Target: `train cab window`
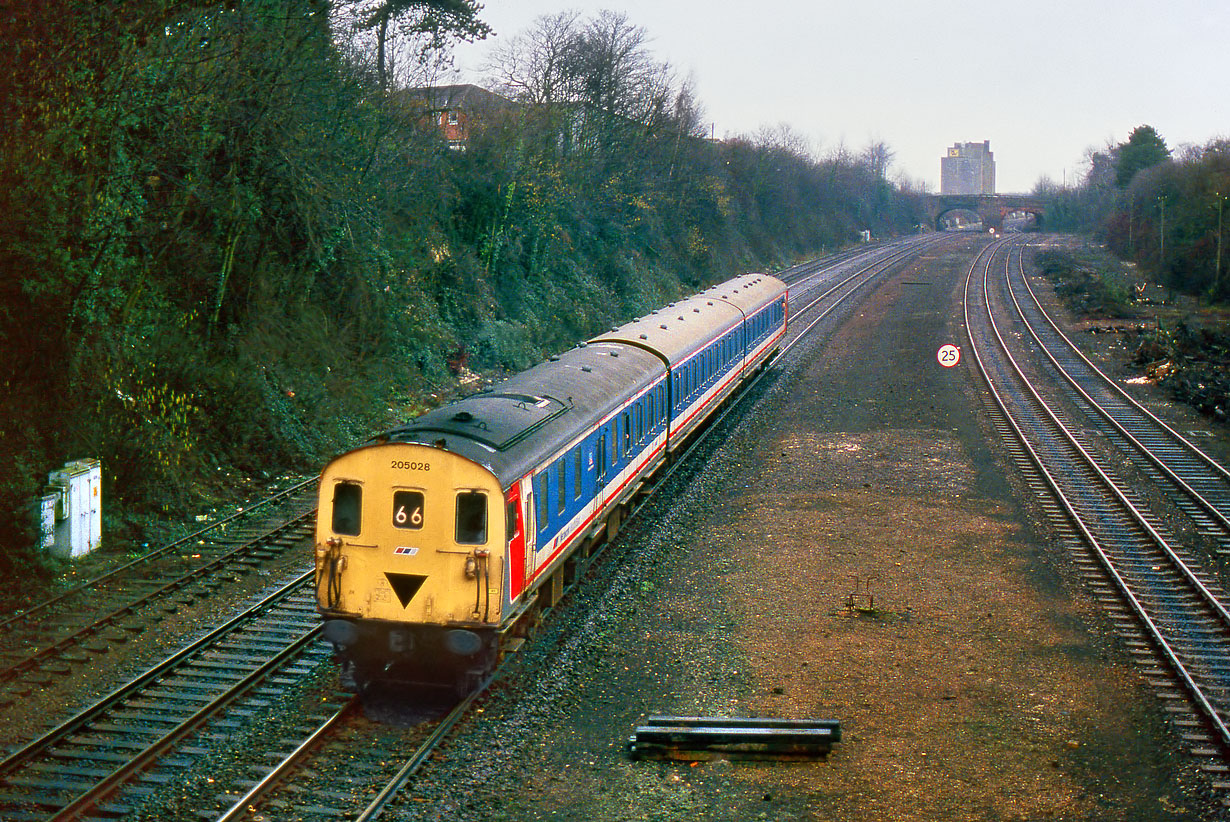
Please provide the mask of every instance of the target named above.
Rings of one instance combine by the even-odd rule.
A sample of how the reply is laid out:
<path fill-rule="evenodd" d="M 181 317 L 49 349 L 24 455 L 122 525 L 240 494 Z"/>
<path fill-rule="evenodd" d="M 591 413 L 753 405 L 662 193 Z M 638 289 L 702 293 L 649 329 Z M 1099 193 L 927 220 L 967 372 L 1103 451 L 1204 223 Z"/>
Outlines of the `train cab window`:
<path fill-rule="evenodd" d="M 557 463 L 555 468 L 556 472 L 557 488 L 557 513 L 561 514 L 565 511 L 566 505 L 566 459 L 562 458 Z"/>
<path fill-rule="evenodd" d="M 456 502 L 456 542 L 460 544 L 485 544 L 487 540 L 487 497 L 485 493 L 464 491 L 457 494 Z"/>
<path fill-rule="evenodd" d="M 361 518 L 362 488 L 358 483 L 340 482 L 334 485 L 332 512 L 332 531 L 337 534 L 356 536 L 361 532 Z"/>
<path fill-rule="evenodd" d="M 396 491 L 393 495 L 393 526 L 402 529 L 417 530 L 423 528 L 424 508 L 424 496 L 422 492 L 416 491 Z"/>
<path fill-rule="evenodd" d="M 506 506 L 506 521 L 505 525 L 506 533 L 506 539 L 511 543 L 515 536 L 517 531 L 518 509 L 518 504 L 515 502 L 508 502 Z"/>

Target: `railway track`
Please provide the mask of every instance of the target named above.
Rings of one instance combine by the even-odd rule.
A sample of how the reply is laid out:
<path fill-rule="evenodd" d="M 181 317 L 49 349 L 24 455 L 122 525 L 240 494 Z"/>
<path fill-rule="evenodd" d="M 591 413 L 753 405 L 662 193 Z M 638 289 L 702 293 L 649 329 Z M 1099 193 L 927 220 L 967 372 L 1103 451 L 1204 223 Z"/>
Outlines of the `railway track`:
<path fill-rule="evenodd" d="M 1216 554 L 1230 555 L 1230 472 L 1201 449 L 1135 401 L 1080 352 L 1044 310 L 1024 273 L 1024 247 L 1015 244 L 1010 252 L 1012 257 L 1005 268 L 1008 295 L 1031 340 L 1059 375 L 1073 397 L 1087 412 L 1096 429 L 1141 468 L 1193 521 L 1199 533 L 1214 541 Z"/>
<path fill-rule="evenodd" d="M 285 692 L 328 659 L 331 649 L 317 639 L 320 628 L 314 601 L 312 572 L 297 577 L 188 646 L 0 761 L 0 817 L 10 821 L 127 816 L 218 750 L 244 734 L 247 725 L 285 698 Z"/>
<path fill-rule="evenodd" d="M 425 717 L 410 728 L 374 731 L 359 717 L 358 697 L 353 697 L 277 761 L 275 765 L 246 783 L 247 791 L 237 798 L 231 793 L 221 794 L 218 809 L 198 808 L 197 818 L 228 822 L 269 820 L 292 808 L 296 820 L 345 819 L 363 822 L 377 818 L 384 810 L 399 801 L 401 789 L 410 781 L 461 719 L 470 714 L 474 705 L 484 699 L 485 691 L 480 689 L 449 708 L 440 709 L 439 704 L 423 706 Z"/>
<path fill-rule="evenodd" d="M 835 263 L 825 260 L 823 265 L 817 264 L 810 267 L 799 267 L 785 280 L 790 288 L 790 331 L 793 335 L 786 348 L 790 346 L 864 287 L 923 252 L 952 242 L 952 238 L 941 233 L 919 240 L 900 241 L 888 244 L 860 255 L 852 255 Z"/>
<path fill-rule="evenodd" d="M 965 323 L 975 361 L 1001 415 L 997 423 L 1010 439 L 1010 447 L 1063 540 L 1075 556 L 1089 582 L 1108 609 L 1118 632 L 1160 697 L 1182 741 L 1212 779 L 1212 787 L 1227 796 L 1230 772 L 1230 614 L 1225 606 L 1226 594 L 1173 535 L 1166 523 L 1141 500 L 1141 492 L 1123 479 L 1115 460 L 1101 456 L 1101 442 L 1047 396 L 1052 379 L 1043 369 L 1057 370 L 1064 358 L 1047 359 L 1037 351 L 1047 347 L 1036 340 L 1024 343 L 1027 311 L 1017 312 L 1009 280 L 997 268 L 1009 269 L 1013 251 L 1007 240 L 989 244 L 970 266 L 965 287 Z M 1091 414 L 1098 404 L 1091 393 L 1077 393 Z M 1028 362 L 1033 351 L 1047 363 Z"/>
<path fill-rule="evenodd" d="M 74 587 L 50 599 L 0 621 L 0 706 L 22 698 L 54 677 L 67 676 L 82 665 L 158 623 L 158 614 L 176 610 L 181 603 L 212 594 L 217 588 L 281 556 L 289 547 L 298 546 L 311 534 L 313 480 L 304 480 L 255 504 Z"/>

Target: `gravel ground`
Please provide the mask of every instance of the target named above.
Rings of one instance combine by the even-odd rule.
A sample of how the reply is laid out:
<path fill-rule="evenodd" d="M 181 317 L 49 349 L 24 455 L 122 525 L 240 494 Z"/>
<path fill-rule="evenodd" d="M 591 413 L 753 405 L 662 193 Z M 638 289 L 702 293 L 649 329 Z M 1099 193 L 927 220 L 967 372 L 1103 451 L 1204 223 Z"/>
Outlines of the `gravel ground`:
<path fill-rule="evenodd" d="M 660 493 L 651 510 L 622 536 L 602 574 L 567 604 L 521 655 L 516 674 L 431 764 L 388 818 L 534 820 L 824 819 L 828 820 L 1211 819 L 1202 780 L 1176 748 L 1156 699 L 1142 681 L 1023 490 L 980 416 L 979 386 L 965 365 L 949 371 L 934 363 L 941 343 L 962 343 L 958 283 L 968 259 L 966 253 L 937 254 L 878 287 L 829 337 L 785 358 L 772 382 L 694 472 Z M 634 727 L 650 713 L 837 718 L 845 736 L 826 760 L 808 763 L 630 762 L 622 746 Z M 861 605 L 874 595 L 874 611 L 847 608 L 851 593 Z"/>

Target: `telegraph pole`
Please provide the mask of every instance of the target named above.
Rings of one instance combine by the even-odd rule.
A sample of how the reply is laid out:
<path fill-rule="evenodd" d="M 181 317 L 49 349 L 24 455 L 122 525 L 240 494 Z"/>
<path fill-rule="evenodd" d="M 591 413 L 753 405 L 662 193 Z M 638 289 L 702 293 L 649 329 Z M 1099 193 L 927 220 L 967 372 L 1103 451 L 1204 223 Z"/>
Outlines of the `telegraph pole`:
<path fill-rule="evenodd" d="M 1160 210 L 1159 237 L 1159 268 L 1164 271 L 1165 251 L 1165 206 L 1166 198 L 1162 196 L 1158 198 Z"/>
<path fill-rule="evenodd" d="M 1222 226 L 1223 204 L 1227 198 L 1218 192 L 1215 192 L 1218 219 L 1217 226 L 1215 276 L 1212 289 L 1212 297 L 1216 299 L 1220 286 L 1220 277 L 1222 254 Z"/>

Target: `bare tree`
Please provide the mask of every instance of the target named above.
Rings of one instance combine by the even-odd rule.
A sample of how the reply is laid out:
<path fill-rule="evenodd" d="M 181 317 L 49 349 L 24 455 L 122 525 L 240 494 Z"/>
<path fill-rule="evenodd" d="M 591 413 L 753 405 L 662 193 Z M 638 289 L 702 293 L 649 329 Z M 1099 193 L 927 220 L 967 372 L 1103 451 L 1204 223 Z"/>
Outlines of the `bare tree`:
<path fill-rule="evenodd" d="M 507 96 L 525 103 L 548 104 L 572 100 L 574 92 L 570 67 L 575 63 L 574 53 L 578 47 L 581 34 L 579 11 L 566 11 L 551 15 L 537 17 L 530 28 L 495 48 L 485 67 L 498 89 Z"/>
<path fill-rule="evenodd" d="M 599 110 L 644 122 L 664 98 L 664 90 L 670 86 L 670 68 L 653 59 L 647 47 L 648 37 L 644 28 L 629 24 L 627 14 L 604 10 L 586 26 L 573 57 L 572 73 L 580 80 L 580 100 Z"/>
<path fill-rule="evenodd" d="M 883 140 L 876 140 L 867 146 L 861 154 L 860 161 L 876 180 L 887 180 L 888 172 L 895 155 L 891 148 Z"/>
<path fill-rule="evenodd" d="M 802 158 L 813 159 L 815 155 L 810 139 L 796 131 L 791 125 L 784 121 L 773 126 L 762 126 L 756 133 L 750 142 L 761 148 L 771 149 L 793 155 Z"/>

